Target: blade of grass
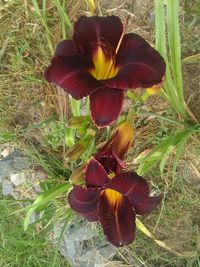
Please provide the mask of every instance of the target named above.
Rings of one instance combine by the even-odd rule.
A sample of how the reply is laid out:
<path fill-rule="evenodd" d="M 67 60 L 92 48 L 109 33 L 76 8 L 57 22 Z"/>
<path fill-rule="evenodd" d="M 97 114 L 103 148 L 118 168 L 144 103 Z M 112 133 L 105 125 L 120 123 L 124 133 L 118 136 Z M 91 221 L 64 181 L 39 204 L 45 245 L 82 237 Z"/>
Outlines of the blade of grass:
<path fill-rule="evenodd" d="M 69 28 L 71 31 L 73 28 L 73 26 L 70 20 L 65 11 L 64 5 L 59 2 L 61 1 L 57 0 L 53 0 L 53 2 L 57 9 L 60 15 L 60 17 L 66 24 Z"/>
<path fill-rule="evenodd" d="M 152 116 L 156 116 L 154 117 L 159 118 L 161 119 L 169 122 L 173 124 L 179 125 L 183 125 L 186 129 L 190 129 L 192 131 L 196 132 L 200 132 L 200 124 L 192 125 L 191 125 L 188 123 L 181 121 L 179 121 L 169 118 L 163 116 L 152 112 L 140 109 L 139 112 L 140 112 L 147 115 Z"/>
<path fill-rule="evenodd" d="M 66 27 L 65 20 L 62 15 L 61 25 L 62 31 L 63 40 L 64 39 L 68 38 L 67 37 L 66 34 Z M 62 3 L 62 8 L 64 11 L 66 7 L 65 6 L 65 2 L 66 4 L 65 0 L 63 0 Z"/>
<path fill-rule="evenodd" d="M 182 62 L 184 64 L 190 64 L 199 63 L 200 61 L 200 54 L 196 54 L 196 55 L 189 56 L 183 59 Z"/>
<path fill-rule="evenodd" d="M 90 11 L 91 15 L 94 13 L 96 6 L 95 5 L 95 1 L 93 0 L 85 0 L 86 3 Z"/>
<path fill-rule="evenodd" d="M 34 0 L 31 0 L 34 7 L 35 13 L 42 23 L 45 29 L 46 33 L 46 37 L 49 49 L 51 54 L 53 54 L 54 49 L 53 48 L 52 35 L 50 31 L 48 26 L 46 17 L 44 11 L 45 3 L 46 1 L 43 0 L 43 12 L 44 14 L 42 14 L 38 5 L 38 1 Z"/>

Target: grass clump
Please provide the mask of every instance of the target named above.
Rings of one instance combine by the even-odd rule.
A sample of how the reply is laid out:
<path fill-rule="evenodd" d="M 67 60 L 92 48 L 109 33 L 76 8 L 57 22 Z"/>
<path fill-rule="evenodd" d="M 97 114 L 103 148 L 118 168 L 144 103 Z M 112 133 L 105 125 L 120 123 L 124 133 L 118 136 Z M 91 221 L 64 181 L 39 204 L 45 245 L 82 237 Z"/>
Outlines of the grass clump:
<path fill-rule="evenodd" d="M 52 265 L 50 265 L 54 260 L 56 251 L 50 243 L 46 235 L 39 231 L 39 229 L 30 226 L 26 232 L 24 232 L 23 227 L 23 222 L 21 217 L 16 213 L 16 209 L 20 209 L 17 205 L 13 200 L 5 199 L 0 194 L 0 232 L 1 236 L 0 249 L 0 266 L 23 267 L 37 267 L 35 266 L 48 267 Z M 60 267 L 69 266 L 64 259 L 60 256 L 58 256 L 56 262 L 55 267 Z"/>

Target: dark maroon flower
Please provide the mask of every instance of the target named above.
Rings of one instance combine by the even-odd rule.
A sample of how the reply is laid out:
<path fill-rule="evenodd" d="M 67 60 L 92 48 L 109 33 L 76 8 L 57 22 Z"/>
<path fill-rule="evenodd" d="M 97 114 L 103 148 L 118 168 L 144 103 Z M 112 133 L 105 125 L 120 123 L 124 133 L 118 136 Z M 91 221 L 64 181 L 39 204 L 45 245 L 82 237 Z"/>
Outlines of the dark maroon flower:
<path fill-rule="evenodd" d="M 135 173 L 127 172 L 113 177 L 107 174 L 104 168 L 97 160 L 93 158 L 90 161 L 85 170 L 85 178 L 86 186 L 84 187 L 77 185 L 74 186 L 68 197 L 69 204 L 71 208 L 80 214 L 85 218 L 92 222 L 100 222 L 104 232 L 108 239 L 113 245 L 118 246 L 130 244 L 134 240 L 135 234 L 135 218 L 136 214 L 148 214 L 158 205 L 161 200 L 162 196 L 150 197 L 149 194 L 149 186 L 145 179 L 139 176 Z"/>
<path fill-rule="evenodd" d="M 124 34 L 123 26 L 119 18 L 115 16 L 103 17 L 93 16 L 95 17 L 87 17 L 83 16 L 75 23 L 74 28 L 73 40 L 65 40 L 58 44 L 50 66 L 46 69 L 45 76 L 47 80 L 56 84 L 72 95 L 76 99 L 80 99 L 86 96 L 90 95 L 90 105 L 91 113 L 94 123 L 99 127 L 104 127 L 115 121 L 121 111 L 124 95 L 124 90 L 130 88 L 134 89 L 140 87 L 148 88 L 160 83 L 165 73 L 165 62 L 158 52 L 151 47 L 142 37 L 132 33 Z"/>

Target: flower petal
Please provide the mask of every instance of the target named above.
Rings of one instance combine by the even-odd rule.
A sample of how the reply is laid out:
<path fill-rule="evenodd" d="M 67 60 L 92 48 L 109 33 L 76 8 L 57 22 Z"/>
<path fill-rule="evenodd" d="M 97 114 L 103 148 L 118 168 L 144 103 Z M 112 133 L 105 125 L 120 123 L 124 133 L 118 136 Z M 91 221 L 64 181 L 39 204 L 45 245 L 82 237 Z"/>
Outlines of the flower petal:
<path fill-rule="evenodd" d="M 127 121 L 125 121 L 117 126 L 112 134 L 111 138 L 105 144 L 100 150 L 98 153 L 99 155 L 103 154 L 107 154 L 114 153 L 112 154 L 119 158 L 122 159 L 127 152 L 131 145 L 132 145 L 134 136 L 134 129 L 131 123 Z"/>
<path fill-rule="evenodd" d="M 99 220 L 99 218 L 96 210 L 94 210 L 94 211 L 86 213 L 79 213 L 81 216 L 91 222 L 98 222 Z"/>
<path fill-rule="evenodd" d="M 115 50 L 119 41 L 120 38 L 123 30 L 123 26 L 120 20 L 117 16 L 112 16 L 104 17 L 94 16 L 90 17 L 82 16 L 74 25 L 74 33 L 73 38 L 77 51 L 86 53 L 91 57 L 98 44 L 103 44 L 109 46 L 110 46 Z"/>
<path fill-rule="evenodd" d="M 92 94 L 90 96 L 90 106 L 92 118 L 97 127 L 104 127 L 109 125 L 115 121 L 119 115 L 121 111 L 124 97 L 124 94 L 122 90 L 118 90 L 113 88 L 107 88 L 105 87 L 98 90 Z"/>
<path fill-rule="evenodd" d="M 96 153 L 95 157 L 99 163 L 100 162 L 101 164 L 104 168 L 108 174 L 114 172 L 116 174 L 121 173 L 122 169 L 127 167 L 125 163 L 118 157 L 114 155 L 111 152 L 106 154 L 97 152 L 97 155 Z"/>
<path fill-rule="evenodd" d="M 99 199 L 99 194 L 100 190 L 93 188 L 87 189 L 83 187 L 76 185 L 75 184 L 71 192 L 69 193 L 68 200 L 70 207 L 75 211 L 79 213 L 84 217 L 90 221 L 95 221 L 93 220 L 97 219 L 96 212 L 97 206 Z"/>
<path fill-rule="evenodd" d="M 149 197 L 140 202 L 138 202 L 134 203 L 134 207 L 137 214 L 141 215 L 151 213 L 151 212 L 160 202 L 162 198 L 161 194 L 160 196 L 153 197 Z"/>
<path fill-rule="evenodd" d="M 135 88 L 142 87 L 147 88 L 160 83 L 165 73 L 166 65 L 164 60 L 158 52 L 154 49 L 141 37 L 133 33 L 129 33 L 124 36 L 121 46 L 117 55 L 117 65 L 120 69 L 116 76 L 110 79 L 103 81 L 106 86 L 118 88 L 122 89 L 125 88 Z"/>
<path fill-rule="evenodd" d="M 87 187 L 100 187 L 102 186 L 109 181 L 109 179 L 105 170 L 103 166 L 94 158 L 92 158 L 86 168 L 85 173 L 85 179 Z"/>
<path fill-rule="evenodd" d="M 135 173 L 133 172 L 125 172 L 127 173 L 122 173 L 119 175 L 113 178 L 106 186 L 106 188 L 109 188 L 117 191 L 126 196 L 134 203 L 141 201 L 142 201 L 149 196 L 149 186 L 146 180 L 141 177 Z"/>
<path fill-rule="evenodd" d="M 54 56 L 54 57 L 61 56 L 65 57 L 66 56 L 70 56 L 77 53 L 76 52 L 74 45 L 74 42 L 71 40 L 64 40 L 59 43 L 58 44 L 55 51 Z"/>
<path fill-rule="evenodd" d="M 103 228 L 104 233 L 107 237 L 110 243 L 111 242 L 113 245 L 118 246 L 127 245 L 134 241 L 135 233 L 135 213 L 130 202 L 126 197 L 122 197 L 120 201 L 118 201 L 117 205 L 113 206 L 112 203 L 104 191 L 101 195 L 98 206 L 97 210 L 98 210 L 99 221 L 100 221 Z"/>
<path fill-rule="evenodd" d="M 50 65 L 47 69 L 45 73 L 45 77 L 48 81 L 53 82 L 62 88 L 69 93 L 76 99 L 80 99 L 92 93 L 98 88 L 102 86 L 101 82 L 97 81 L 87 70 L 93 67 L 93 63 L 87 56 L 83 55 L 73 55 L 64 57 L 60 56 L 54 57 Z M 62 49 L 57 53 L 62 53 L 63 51 Z"/>

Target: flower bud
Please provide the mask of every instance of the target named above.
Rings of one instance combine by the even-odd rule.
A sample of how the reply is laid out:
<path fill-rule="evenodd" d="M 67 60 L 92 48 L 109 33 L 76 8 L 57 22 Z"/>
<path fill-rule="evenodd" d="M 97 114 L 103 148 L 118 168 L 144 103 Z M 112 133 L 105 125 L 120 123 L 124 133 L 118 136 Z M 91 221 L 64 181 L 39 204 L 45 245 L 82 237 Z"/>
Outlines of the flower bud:
<path fill-rule="evenodd" d="M 67 151 L 66 156 L 68 158 L 71 160 L 75 160 L 79 159 L 82 154 L 84 154 L 87 149 L 92 138 L 92 136 L 87 136 L 82 140 L 80 140 L 73 146 Z"/>
<path fill-rule="evenodd" d="M 114 131 L 109 141 L 103 146 L 98 153 L 98 155 L 102 154 L 102 153 L 106 154 L 112 153 L 121 159 L 126 154 L 128 150 L 131 146 L 133 142 L 134 136 L 134 129 L 131 123 L 132 122 L 126 121 L 122 123 L 114 130 Z"/>
<path fill-rule="evenodd" d="M 78 116 L 76 117 L 72 117 L 68 120 L 67 124 L 67 128 L 68 127 L 72 129 L 78 129 L 83 127 L 84 126 L 88 125 L 90 120 L 89 116 Z"/>
<path fill-rule="evenodd" d="M 72 184 L 74 184 L 78 185 L 83 184 L 84 180 L 84 170 L 86 166 L 84 163 L 83 165 L 82 165 L 76 169 L 74 171 L 71 175 L 69 179 Z"/>

